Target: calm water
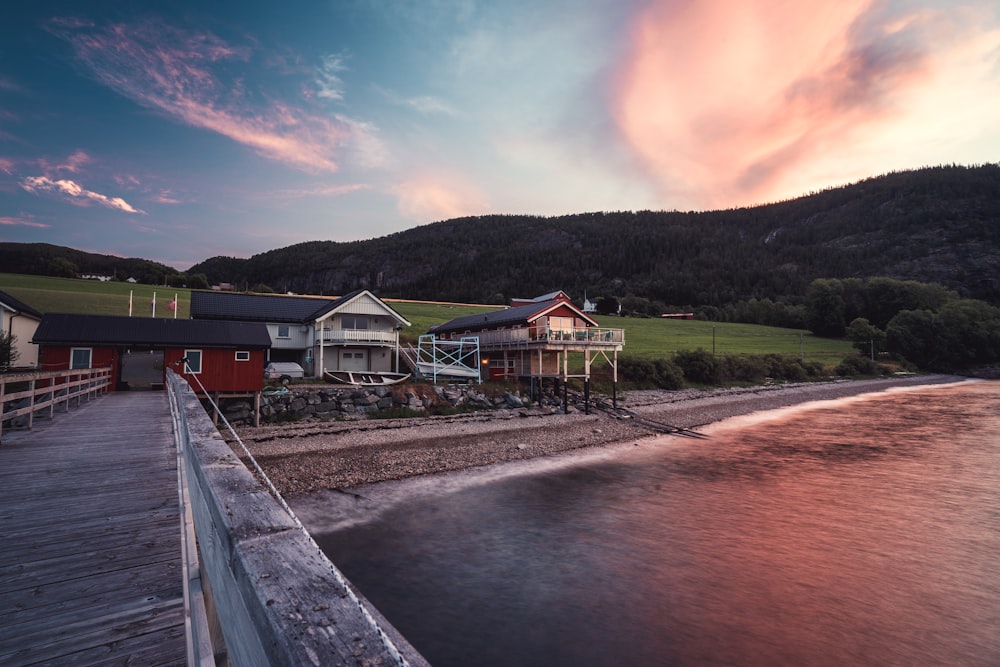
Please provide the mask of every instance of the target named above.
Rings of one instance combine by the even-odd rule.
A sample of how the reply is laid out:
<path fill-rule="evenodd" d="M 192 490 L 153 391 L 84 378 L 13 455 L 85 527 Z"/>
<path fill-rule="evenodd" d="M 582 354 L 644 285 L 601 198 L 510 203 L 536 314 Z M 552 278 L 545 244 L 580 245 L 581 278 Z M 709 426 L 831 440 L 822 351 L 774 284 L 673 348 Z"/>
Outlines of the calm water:
<path fill-rule="evenodd" d="M 317 540 L 345 573 L 434 665 L 846 665 L 1000 665 L 1000 383 L 982 382 L 880 394 L 719 425 L 708 441 L 667 438 L 571 466 L 540 463 L 515 475 L 412 487 L 412 493 L 357 502 L 365 507 L 349 526 Z"/>

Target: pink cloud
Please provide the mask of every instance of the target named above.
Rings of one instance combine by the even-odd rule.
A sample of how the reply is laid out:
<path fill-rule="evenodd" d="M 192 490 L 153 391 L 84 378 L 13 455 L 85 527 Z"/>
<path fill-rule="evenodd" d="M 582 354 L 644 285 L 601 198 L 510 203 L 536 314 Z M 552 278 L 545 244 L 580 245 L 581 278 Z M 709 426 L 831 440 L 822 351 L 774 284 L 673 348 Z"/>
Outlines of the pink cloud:
<path fill-rule="evenodd" d="M 118 197 L 110 197 L 84 188 L 74 181 L 65 179 L 53 180 L 44 176 L 31 176 L 25 178 L 21 183 L 22 189 L 33 194 L 44 193 L 53 193 L 69 197 L 72 202 L 85 205 L 92 202 L 110 208 L 133 214 L 145 214 L 145 212 L 134 207 L 123 199 Z"/>
<path fill-rule="evenodd" d="M 335 159 L 342 144 L 354 138 L 351 127 L 321 114 L 279 103 L 245 89 L 245 79 L 238 74 L 239 66 L 248 64 L 252 56 L 250 49 L 230 45 L 210 33 L 192 33 L 153 23 L 96 28 L 58 20 L 52 30 L 73 45 L 77 57 L 100 82 L 138 104 L 158 111 L 179 122 L 214 132 L 251 148 L 263 156 L 308 171 L 335 171 L 338 167 Z"/>
<path fill-rule="evenodd" d="M 21 226 L 44 229 L 52 226 L 48 224 L 37 222 L 30 216 L 23 216 L 19 217 L 15 216 L 0 216 L 0 225 L 5 226 Z"/>
<path fill-rule="evenodd" d="M 428 222 L 485 213 L 489 209 L 483 202 L 482 195 L 473 188 L 460 186 L 457 179 L 447 179 L 435 180 L 428 178 L 419 178 L 398 185 L 393 189 L 398 199 L 397 209 L 401 215 L 419 222 Z"/>
<path fill-rule="evenodd" d="M 660 186 L 667 200 L 696 207 L 741 205 L 793 196 L 800 170 L 833 154 L 848 154 L 903 113 L 902 97 L 929 80 L 933 64 L 926 33 L 939 17 L 924 13 L 890 15 L 881 13 L 886 6 L 869 0 L 826 0 L 815 2 L 748 0 L 744 2 L 678 2 L 658 0 L 636 17 L 632 28 L 630 53 L 616 75 L 614 112 L 619 132 L 645 174 Z"/>

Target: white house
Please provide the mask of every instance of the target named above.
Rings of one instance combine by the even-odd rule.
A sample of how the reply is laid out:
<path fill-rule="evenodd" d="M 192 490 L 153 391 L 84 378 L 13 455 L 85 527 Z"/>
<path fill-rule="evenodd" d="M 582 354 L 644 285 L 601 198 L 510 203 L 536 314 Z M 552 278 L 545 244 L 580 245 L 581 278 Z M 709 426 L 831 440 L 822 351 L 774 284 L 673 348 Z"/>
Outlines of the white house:
<path fill-rule="evenodd" d="M 359 290 L 336 299 L 298 296 L 245 294 L 214 291 L 191 291 L 191 318 L 265 322 L 272 341 L 268 361 L 296 361 L 304 368 L 307 376 L 321 378 L 325 370 L 345 370 L 381 372 L 398 370 L 399 331 L 410 323 L 368 290 Z"/>
<path fill-rule="evenodd" d="M 13 365 L 19 367 L 36 367 L 38 363 L 38 346 L 31 342 L 37 328 L 42 318 L 42 313 L 4 292 L 0 291 L 0 335 L 14 334 L 15 339 L 14 348 L 16 358 Z M 0 361 L 0 366 L 5 362 Z"/>

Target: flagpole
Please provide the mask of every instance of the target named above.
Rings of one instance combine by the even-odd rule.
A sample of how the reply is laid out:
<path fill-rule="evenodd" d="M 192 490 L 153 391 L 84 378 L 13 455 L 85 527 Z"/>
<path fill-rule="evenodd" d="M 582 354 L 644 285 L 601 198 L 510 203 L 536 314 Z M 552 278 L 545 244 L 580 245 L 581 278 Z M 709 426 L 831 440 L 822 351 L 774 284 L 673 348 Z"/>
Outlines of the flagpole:
<path fill-rule="evenodd" d="M 155 318 L 156 304 L 156 293 L 154 290 L 152 298 L 152 317 Z"/>
<path fill-rule="evenodd" d="M 133 296 L 133 290 L 130 290 L 130 292 L 128 304 L 128 316 L 132 318 Z"/>
<path fill-rule="evenodd" d="M 176 292 L 175 295 L 173 302 L 173 318 L 175 319 L 177 318 L 178 304 L 177 297 L 178 299 L 178 295 Z"/>

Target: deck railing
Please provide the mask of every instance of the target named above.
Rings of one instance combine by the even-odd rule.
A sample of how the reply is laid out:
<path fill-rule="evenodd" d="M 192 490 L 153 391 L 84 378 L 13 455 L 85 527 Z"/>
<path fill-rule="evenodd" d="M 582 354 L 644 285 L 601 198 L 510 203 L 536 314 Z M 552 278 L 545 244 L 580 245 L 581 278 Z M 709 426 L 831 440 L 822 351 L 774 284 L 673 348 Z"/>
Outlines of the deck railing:
<path fill-rule="evenodd" d="M 0 423 L 23 416 L 27 416 L 26 427 L 31 430 L 35 414 L 44 410 L 48 411 L 48 417 L 52 417 L 57 406 L 62 405 L 68 412 L 71 399 L 76 399 L 78 406 L 83 398 L 90 399 L 109 390 L 111 382 L 111 367 L 100 368 L 4 374 L 0 374 Z"/>
<path fill-rule="evenodd" d="M 526 328 L 477 332 L 469 334 L 477 336 L 482 347 L 504 346 L 519 347 L 527 347 L 541 344 L 571 346 L 585 345 L 596 346 L 619 346 L 624 344 L 624 329 L 596 327 L 579 327 L 570 329 L 540 329 Z"/>
<path fill-rule="evenodd" d="M 320 338 L 315 342 L 325 344 L 360 344 L 365 343 L 372 344 L 391 345 L 396 342 L 396 333 L 392 331 L 341 329 L 323 329 Z"/>
<path fill-rule="evenodd" d="M 221 656 L 232 665 L 320 665 L 361 664 L 427 667 L 427 661 L 356 591 L 320 550 L 279 494 L 270 495 L 222 438 L 187 381 L 168 369 L 167 382 L 178 450 L 185 529 L 185 595 L 189 618 L 187 626 L 190 664 L 211 665 Z"/>

